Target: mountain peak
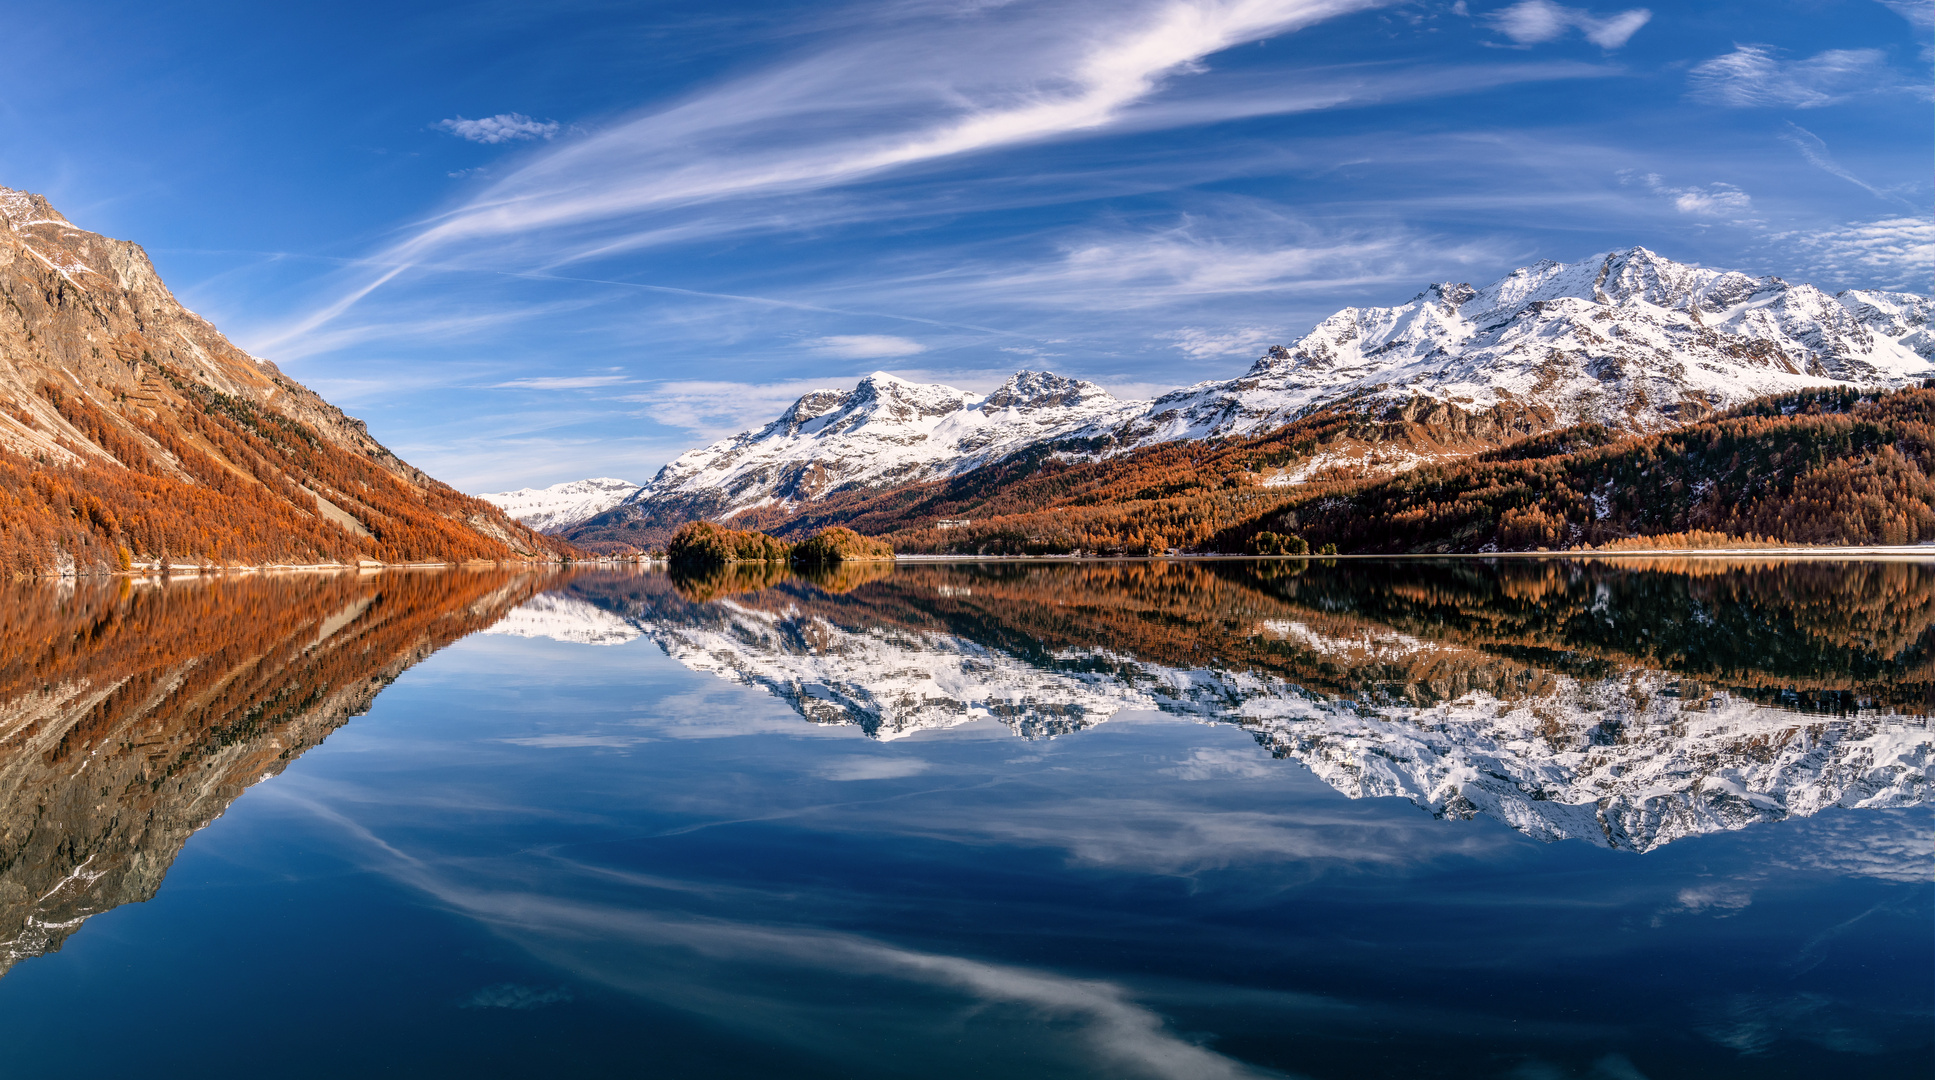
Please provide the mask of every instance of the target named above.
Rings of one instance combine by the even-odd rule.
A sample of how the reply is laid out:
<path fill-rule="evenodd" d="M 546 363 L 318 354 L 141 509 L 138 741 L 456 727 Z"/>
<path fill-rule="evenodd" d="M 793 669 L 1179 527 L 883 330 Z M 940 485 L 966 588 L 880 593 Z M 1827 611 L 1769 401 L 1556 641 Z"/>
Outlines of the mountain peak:
<path fill-rule="evenodd" d="M 52 224 L 60 226 L 74 227 L 65 217 L 52 207 L 46 198 L 38 194 L 0 187 L 0 220 L 4 220 L 10 230 L 17 232 L 22 229 L 36 224 Z"/>
<path fill-rule="evenodd" d="M 486 504 L 436 483 L 372 439 L 366 425 L 227 340 L 210 322 L 181 307 L 138 245 L 76 227 L 39 195 L 0 187 L 0 291 L 8 296 L 9 317 L 0 332 L 0 461 L 20 477 L 56 467 L 104 506 L 95 516 L 77 520 L 64 505 L 16 500 L 1 547 L 11 566 L 78 574 L 142 565 L 159 567 L 418 561 L 545 556 L 551 546 Z"/>
<path fill-rule="evenodd" d="M 1028 410 L 1051 408 L 1066 408 L 1113 403 L 1117 400 L 1100 386 L 1090 382 L 1053 373 L 1024 370 L 1014 374 L 982 402 L 979 410 L 988 414 L 1005 409 Z"/>
<path fill-rule="evenodd" d="M 507 492 L 481 494 L 476 497 L 497 506 L 514 519 L 540 532 L 555 533 L 618 506 L 640 490 L 640 485 L 617 478 L 600 477 L 562 483 L 543 488 L 525 488 Z"/>
<path fill-rule="evenodd" d="M 1832 297 L 1810 286 L 1679 263 L 1638 245 L 1568 263 L 1546 260 L 1514 270 L 1480 289 L 1462 281 L 1432 284 L 1401 306 L 1340 309 L 1292 344 L 1271 346 L 1242 376 L 1180 388 L 1150 402 L 1120 402 L 1096 384 L 1050 372 L 1020 370 L 986 396 L 875 371 L 851 390 L 818 390 L 766 428 L 681 455 L 622 511 L 638 523 L 721 516 L 759 505 L 789 506 L 837 492 L 952 477 L 1024 450 L 1048 449 L 1075 456 L 1129 451 L 1161 442 L 1259 434 L 1327 407 L 1439 425 L 1428 453 L 1365 457 L 1362 468 L 1387 472 L 1552 428 L 1593 421 L 1629 433 L 1668 430 L 1762 395 L 1828 386 L 1895 387 L 1935 375 L 1935 301 L 1917 295 L 1848 291 Z M 1323 468 L 1341 467 L 1338 452 L 1325 451 Z M 1270 483 L 1300 482 L 1286 471 Z"/>

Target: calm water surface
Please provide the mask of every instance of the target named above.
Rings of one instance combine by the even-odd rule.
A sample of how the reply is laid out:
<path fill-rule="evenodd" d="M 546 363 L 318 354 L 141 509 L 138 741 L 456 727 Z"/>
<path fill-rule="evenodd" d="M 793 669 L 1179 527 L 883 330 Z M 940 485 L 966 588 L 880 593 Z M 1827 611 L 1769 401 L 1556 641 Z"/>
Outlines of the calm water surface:
<path fill-rule="evenodd" d="M 0 1076 L 1321 1077 L 1910 1077 L 1935 1069 L 1935 820 L 1927 803 L 1935 681 L 1935 564 L 1378 561 L 873 566 L 811 581 L 753 570 L 678 580 L 659 574 L 406 573 L 13 588 L 0 611 Z"/>

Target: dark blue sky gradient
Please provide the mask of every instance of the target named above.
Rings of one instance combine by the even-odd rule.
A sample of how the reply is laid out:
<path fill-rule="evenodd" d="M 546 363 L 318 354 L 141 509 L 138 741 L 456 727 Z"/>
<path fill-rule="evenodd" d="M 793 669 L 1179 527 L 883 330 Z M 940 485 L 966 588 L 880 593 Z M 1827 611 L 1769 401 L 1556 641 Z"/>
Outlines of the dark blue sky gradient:
<path fill-rule="evenodd" d="M 1629 7 L 1356 0 L 904 1 L 867 4 L 675 3 L 290 5 L 81 3 L 13 9 L 0 85 L 0 185 L 46 193 L 78 225 L 143 243 L 185 303 L 360 416 L 402 455 L 472 491 L 606 474 L 642 479 L 680 449 L 763 422 L 806 387 L 845 384 L 874 368 L 985 389 L 1024 365 L 1089 377 L 1128 395 L 1240 371 L 1265 344 L 1292 339 L 1341 305 L 1402 302 L 1432 280 L 1486 281 L 1539 258 L 1570 260 L 1637 243 L 1678 259 L 1845 287 L 1926 288 L 1935 267 L 1929 53 L 1935 3 L 1864 0 L 1662 4 L 1622 43 L 1606 27 Z M 515 114 L 549 137 L 472 142 L 439 122 Z"/>

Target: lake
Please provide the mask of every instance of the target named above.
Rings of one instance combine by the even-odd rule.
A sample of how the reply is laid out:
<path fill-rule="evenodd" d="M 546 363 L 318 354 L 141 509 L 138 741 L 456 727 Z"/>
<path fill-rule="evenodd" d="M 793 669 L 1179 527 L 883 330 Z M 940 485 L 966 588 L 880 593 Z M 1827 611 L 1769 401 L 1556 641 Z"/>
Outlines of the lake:
<path fill-rule="evenodd" d="M 1935 563 L 1556 559 L 854 564 L 810 579 L 745 565 L 691 578 L 649 571 L 427 571 L 14 584 L 0 619 L 0 1076 L 1323 1077 L 1648 1078 L 1909 1077 L 1935 1068 L 1935 815 L 1928 803 L 1935 679 Z"/>

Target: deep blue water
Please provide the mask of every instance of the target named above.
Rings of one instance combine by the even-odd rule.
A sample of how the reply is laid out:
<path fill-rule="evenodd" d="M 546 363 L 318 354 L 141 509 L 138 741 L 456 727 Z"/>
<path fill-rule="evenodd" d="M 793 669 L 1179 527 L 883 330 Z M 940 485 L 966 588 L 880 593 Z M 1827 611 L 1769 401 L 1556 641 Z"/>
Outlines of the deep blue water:
<path fill-rule="evenodd" d="M 681 663 L 651 633 L 601 645 L 494 633 L 466 636 L 405 671 L 361 714 L 245 792 L 183 846 L 153 898 L 94 913 L 55 950 L 21 959 L 0 980 L 0 1075 L 175 1076 L 1210 1077 L 1900 1077 L 1930 1075 L 1935 1009 L 1935 821 L 1927 804 L 1826 810 L 1681 836 L 1639 852 L 1584 839 L 1540 840 L 1489 814 L 1437 814 L 1402 796 L 1352 798 L 1293 756 L 1273 757 L 1252 731 L 1203 711 L 1130 707 L 1052 738 L 1021 738 L 997 716 L 877 738 L 852 723 L 810 723 L 783 696 Z M 611 589 L 574 594 L 617 612 Z"/>

